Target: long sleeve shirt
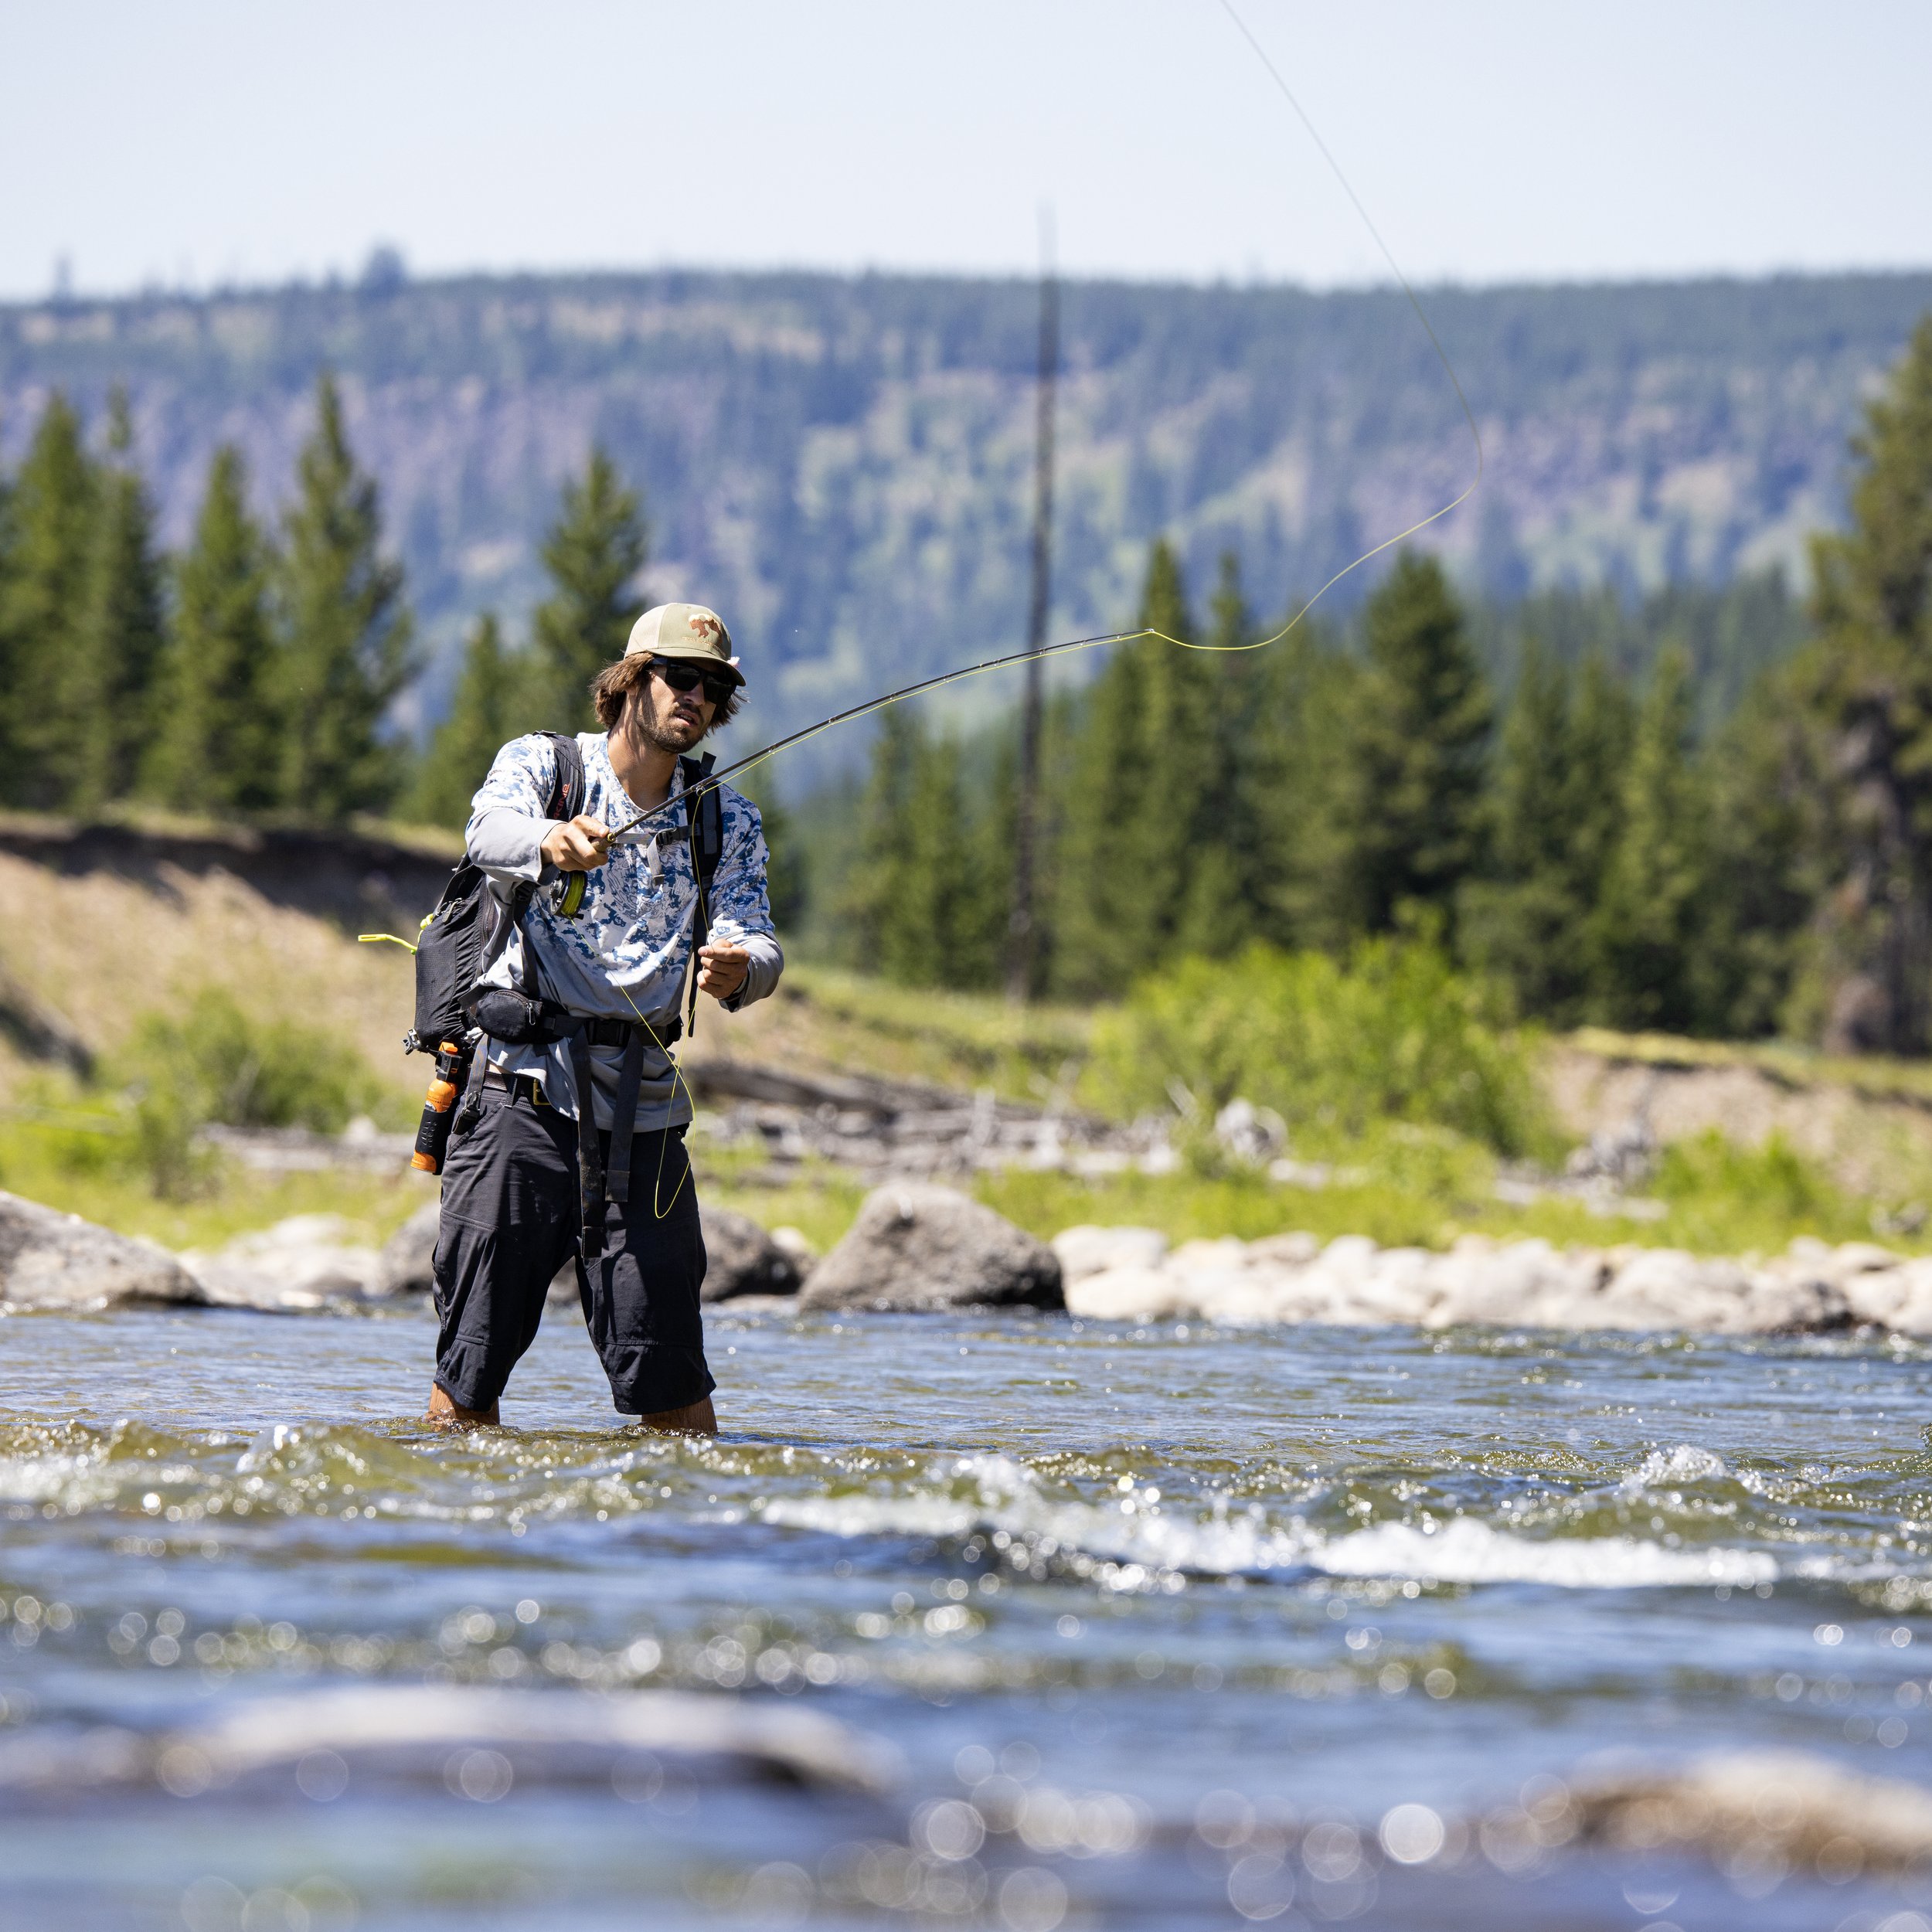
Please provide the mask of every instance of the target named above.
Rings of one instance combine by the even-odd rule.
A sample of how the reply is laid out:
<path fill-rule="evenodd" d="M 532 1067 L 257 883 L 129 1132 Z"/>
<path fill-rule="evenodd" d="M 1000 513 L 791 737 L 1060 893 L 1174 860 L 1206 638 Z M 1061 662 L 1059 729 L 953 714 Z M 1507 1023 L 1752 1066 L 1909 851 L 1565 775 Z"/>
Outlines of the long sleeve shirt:
<path fill-rule="evenodd" d="M 522 927 L 485 977 L 488 984 L 520 986 L 527 946 L 542 994 L 580 1015 L 645 1022 L 660 1033 L 676 1018 L 691 961 L 696 900 L 682 804 L 675 804 L 612 849 L 606 864 L 588 874 L 580 910 L 568 919 L 552 910 L 546 891 L 534 893 Z M 546 815 L 557 770 L 555 748 L 548 736 L 533 733 L 504 746 L 474 801 L 465 838 L 469 855 L 505 896 L 522 883 L 546 886 L 558 876 L 540 849 L 558 821 Z M 725 1005 L 734 1010 L 774 991 L 784 962 L 772 923 L 766 883 L 767 852 L 756 805 L 727 785 L 719 787 L 724 844 L 707 901 L 713 927 L 728 919 L 750 961 L 744 985 Z M 547 1101 L 575 1119 L 581 1116 L 568 1042 L 516 1046 L 492 1041 L 489 1063 L 509 1075 L 529 1074 L 543 1082 Z M 667 1053 L 647 1039 L 636 1127 L 641 1133 L 683 1124 L 691 1117 L 691 1100 Z M 605 736 L 586 733 L 577 736 L 583 763 L 584 812 L 614 829 L 626 825 L 638 811 L 611 768 Z M 593 1117 L 599 1128 L 610 1128 L 623 1056 L 621 1049 L 593 1046 Z M 681 775 L 673 780 L 673 798 L 682 791 Z"/>

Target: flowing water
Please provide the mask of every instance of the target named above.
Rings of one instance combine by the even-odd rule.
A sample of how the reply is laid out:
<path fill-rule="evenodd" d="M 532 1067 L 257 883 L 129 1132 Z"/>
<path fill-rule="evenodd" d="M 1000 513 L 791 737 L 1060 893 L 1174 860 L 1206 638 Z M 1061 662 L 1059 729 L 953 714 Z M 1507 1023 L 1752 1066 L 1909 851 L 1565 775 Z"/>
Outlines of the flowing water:
<path fill-rule="evenodd" d="M 1932 1882 L 1794 1864 L 1621 1853 L 1509 1831 L 1612 1757 L 1671 1764 L 1716 1750 L 1802 1749 L 1869 1774 L 1932 1785 L 1932 1469 L 1922 1436 L 1932 1354 L 1908 1343 L 1121 1327 L 1054 1317 L 818 1318 L 711 1311 L 725 1437 L 713 1444 L 640 1437 L 614 1418 L 580 1325 L 552 1319 L 511 1389 L 503 1430 L 439 1437 L 417 1423 L 432 1332 L 424 1312 L 311 1319 L 191 1311 L 0 1319 L 0 1925 L 223 1928 L 951 1924 L 1043 1932 L 1065 1925 L 1918 1928 Z"/>

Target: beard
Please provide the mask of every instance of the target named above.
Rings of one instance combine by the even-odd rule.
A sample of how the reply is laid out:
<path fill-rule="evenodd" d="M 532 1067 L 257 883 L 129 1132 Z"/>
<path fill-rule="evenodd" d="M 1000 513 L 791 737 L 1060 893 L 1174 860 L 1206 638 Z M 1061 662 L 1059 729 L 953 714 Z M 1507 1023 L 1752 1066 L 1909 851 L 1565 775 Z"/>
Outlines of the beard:
<path fill-rule="evenodd" d="M 705 735 L 706 726 L 702 720 L 679 716 L 674 712 L 661 720 L 640 709 L 632 721 L 631 729 L 645 743 L 660 751 L 679 753 L 689 750 Z"/>

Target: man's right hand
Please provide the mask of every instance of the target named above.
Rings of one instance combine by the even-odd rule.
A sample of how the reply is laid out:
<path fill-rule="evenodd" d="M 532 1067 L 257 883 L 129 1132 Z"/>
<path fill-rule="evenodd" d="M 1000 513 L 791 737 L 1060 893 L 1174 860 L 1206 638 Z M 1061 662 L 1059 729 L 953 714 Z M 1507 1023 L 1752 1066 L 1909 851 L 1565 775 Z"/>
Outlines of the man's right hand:
<path fill-rule="evenodd" d="M 548 862 L 562 872 L 588 872 L 605 864 L 609 855 L 609 829 L 600 820 L 584 814 L 570 821 L 557 823 L 542 842 L 541 852 Z"/>

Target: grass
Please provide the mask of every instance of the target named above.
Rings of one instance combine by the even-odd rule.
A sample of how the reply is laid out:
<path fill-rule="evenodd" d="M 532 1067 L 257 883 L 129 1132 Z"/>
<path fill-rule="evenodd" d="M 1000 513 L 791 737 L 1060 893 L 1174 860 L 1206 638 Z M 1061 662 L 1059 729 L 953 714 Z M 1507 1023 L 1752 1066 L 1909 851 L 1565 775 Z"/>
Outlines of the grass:
<path fill-rule="evenodd" d="M 778 994 L 705 1038 L 701 1029 L 699 1051 L 714 1050 L 721 1037 L 730 1049 L 750 1056 L 803 1060 L 832 1069 L 970 1090 L 990 1087 L 1001 1098 L 1039 1104 L 1054 1087 L 1075 1083 L 1091 1055 L 1094 1015 L 1089 1009 L 1047 1005 L 1014 1007 L 996 996 L 903 988 L 821 965 L 788 963 Z"/>
<path fill-rule="evenodd" d="M 1522 1206 L 1496 1201 L 1478 1181 L 1481 1163 L 1432 1185 L 1385 1175 L 1316 1190 L 1285 1187 L 1260 1176 L 1119 1175 L 1101 1180 L 1016 1170 L 982 1177 L 975 1191 L 987 1204 L 1043 1239 L 1077 1222 L 1155 1226 L 1175 1241 L 1233 1234 L 1247 1240 L 1296 1230 L 1326 1240 L 1343 1234 L 1365 1234 L 1382 1245 L 1446 1248 L 1466 1233 L 1507 1240 L 1542 1236 L 1557 1247 L 1633 1245 L 1680 1247 L 1697 1253 L 1770 1255 L 1804 1234 L 1834 1243 L 1876 1238 L 1870 1205 L 1835 1190 L 1816 1168 L 1782 1149 L 1765 1155 L 1725 1148 L 1718 1154 L 1699 1146 L 1692 1155 L 1665 1165 L 1665 1215 L 1656 1221 L 1597 1215 L 1577 1200 L 1552 1197 Z M 1913 1253 L 1932 1248 L 1923 1233 L 1883 1237 L 1886 1246 Z"/>
<path fill-rule="evenodd" d="M 1770 1145 L 1752 1152 L 1709 1140 L 1676 1143 L 1655 1185 L 1667 1213 L 1655 1223 L 1597 1218 L 1576 1202 L 1549 1199 L 1519 1208 L 1495 1201 L 1487 1157 L 1428 1139 L 1383 1141 L 1362 1158 L 1368 1179 L 1318 1192 L 1285 1188 L 1252 1176 L 1124 1175 L 1097 1180 L 1019 1171 L 981 1177 L 975 1189 L 987 1202 L 1043 1236 L 1077 1222 L 1138 1222 L 1184 1238 L 1302 1230 L 1440 1247 L 1463 1232 L 1544 1236 L 1560 1244 L 1671 1243 L 1704 1252 L 1774 1252 L 1801 1233 L 1833 1240 L 1873 1237 L 1874 1209 L 1932 1199 L 1932 1063 L 1831 1059 L 1785 1045 L 1719 1043 L 1587 1031 L 1553 1043 L 1559 1059 L 1582 1053 L 1602 1063 L 1753 1071 L 1828 1119 L 1809 1161 Z M 140 1015 L 156 1008 L 185 1015 L 203 988 L 223 988 L 256 1027 L 284 1026 L 291 1015 L 340 1043 L 382 1085 L 372 1110 L 392 1121 L 413 1118 L 428 1068 L 396 1050 L 410 1011 L 410 961 L 394 948 L 357 946 L 325 922 L 267 901 L 227 874 L 169 876 L 163 889 L 105 872 L 70 877 L 0 854 L 0 975 L 70 1021 L 100 1055 L 107 1087 L 132 1081 Z M 1055 1087 L 1098 1111 L 1094 1058 L 1105 1012 L 1056 1006 L 1014 1008 L 997 996 L 903 989 L 816 964 L 793 962 L 776 998 L 735 1017 L 706 1010 L 694 1052 L 924 1082 L 1037 1103 Z M 365 1170 L 270 1176 L 218 1162 L 191 1199 L 161 1202 L 128 1152 L 126 1114 L 0 1047 L 0 1187 L 174 1247 L 209 1246 L 297 1213 L 340 1213 L 362 1240 L 379 1240 L 434 1192 L 434 1182 Z M 696 1147 L 706 1198 L 801 1230 L 822 1250 L 849 1226 L 863 1189 L 838 1171 L 814 1167 L 777 1185 L 765 1161 Z M 1927 1237 L 1884 1233 L 1888 1247 L 1924 1250 Z M 1857 1163 L 1832 1151 L 1840 1143 L 1861 1152 Z"/>
<path fill-rule="evenodd" d="M 1121 1175 L 1090 1179 L 1061 1172 L 1012 1168 L 977 1176 L 970 1189 L 979 1200 L 1044 1240 L 1080 1223 L 1156 1227 L 1175 1243 L 1231 1236 L 1248 1240 L 1301 1230 L 1323 1240 L 1363 1233 L 1382 1245 L 1444 1249 L 1469 1233 L 1507 1240 L 1543 1237 L 1557 1247 L 1669 1246 L 1705 1253 L 1772 1255 L 1804 1235 L 1833 1243 L 1877 1239 L 1903 1253 L 1932 1252 L 1932 1229 L 1909 1235 L 1875 1231 L 1872 1203 L 1835 1188 L 1818 1168 L 1776 1141 L 1758 1150 L 1739 1149 L 1709 1135 L 1669 1150 L 1657 1185 L 1665 1213 L 1657 1220 L 1597 1214 L 1577 1199 L 1553 1196 L 1522 1206 L 1498 1201 L 1490 1192 L 1495 1169 L 1480 1151 L 1446 1137 L 1416 1135 L 1371 1148 L 1365 1179 L 1315 1190 L 1283 1185 L 1258 1173 Z M 705 1198 L 747 1213 L 765 1226 L 794 1225 L 822 1252 L 851 1226 L 865 1191 L 849 1174 L 825 1164 L 808 1164 L 783 1189 L 760 1184 L 770 1168 L 762 1153 L 706 1152 L 700 1141 L 695 1159 Z"/>
<path fill-rule="evenodd" d="M 132 1132 L 70 1124 L 0 1119 L 0 1188 L 130 1235 L 148 1238 L 174 1249 L 219 1247 L 235 1236 L 298 1214 L 328 1213 L 343 1216 L 352 1242 L 379 1246 L 435 1192 L 434 1182 L 399 1165 L 395 1173 L 339 1168 L 275 1175 L 254 1171 L 229 1158 L 212 1162 L 203 1189 L 185 1201 L 158 1199 L 138 1160 Z"/>
<path fill-rule="evenodd" d="M 1386 1150 L 1363 1181 L 1315 1190 L 1283 1186 L 1258 1175 L 1125 1174 L 1100 1179 L 1015 1168 L 978 1176 L 971 1190 L 989 1206 L 1044 1240 L 1077 1223 L 1158 1227 L 1174 1242 L 1233 1235 L 1246 1240 L 1296 1230 L 1322 1238 L 1364 1233 L 1380 1244 L 1445 1248 L 1464 1233 L 1509 1239 L 1541 1236 L 1558 1246 L 1665 1245 L 1712 1253 L 1774 1253 L 1801 1234 L 1835 1242 L 1875 1238 L 1871 1204 L 1835 1188 L 1818 1168 L 1775 1142 L 1761 1150 L 1739 1150 L 1712 1135 L 1671 1149 L 1656 1186 L 1667 1213 L 1655 1222 L 1599 1216 L 1575 1200 L 1547 1199 L 1519 1207 L 1493 1199 L 1488 1162 L 1472 1149 L 1423 1145 L 1405 1163 Z M 130 1135 L 69 1120 L 0 1120 L 0 1187 L 114 1229 L 175 1247 L 210 1247 L 290 1216 L 320 1213 L 342 1216 L 355 1241 L 378 1245 L 436 1192 L 434 1181 L 407 1172 L 343 1169 L 267 1175 L 226 1159 L 214 1162 L 204 1191 L 185 1202 L 158 1199 L 133 1157 Z M 708 1148 L 699 1136 L 692 1151 L 704 1199 L 747 1214 L 765 1226 L 794 1226 L 822 1253 L 851 1226 L 866 1190 L 852 1175 L 826 1163 L 807 1163 L 781 1185 L 760 1151 Z M 1876 1236 L 1902 1252 L 1932 1252 L 1932 1230 Z"/>

